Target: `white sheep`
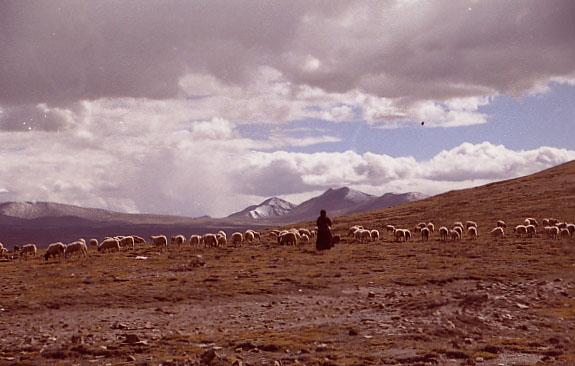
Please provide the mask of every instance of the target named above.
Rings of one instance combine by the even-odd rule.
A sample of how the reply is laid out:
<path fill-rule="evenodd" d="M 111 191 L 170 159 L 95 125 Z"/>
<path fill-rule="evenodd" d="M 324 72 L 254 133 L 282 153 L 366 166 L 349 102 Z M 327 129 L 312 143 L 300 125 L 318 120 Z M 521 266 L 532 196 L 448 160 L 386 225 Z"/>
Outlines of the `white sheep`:
<path fill-rule="evenodd" d="M 454 229 L 450 231 L 450 236 L 452 241 L 459 241 L 461 237 L 460 232 L 457 230 Z M 457 227 L 459 227 L 458 225 Z"/>
<path fill-rule="evenodd" d="M 203 236 L 204 247 L 216 247 L 218 246 L 218 242 L 217 237 L 215 234 L 211 233 L 207 233 L 203 235 Z"/>
<path fill-rule="evenodd" d="M 554 226 L 546 226 L 548 227 L 544 227 L 544 231 L 547 237 L 548 238 L 558 239 L 560 233 L 560 229 L 558 227 Z"/>
<path fill-rule="evenodd" d="M 88 253 L 88 251 L 87 247 L 85 243 L 81 241 L 77 241 L 67 244 L 67 245 L 64 252 L 64 257 L 66 258 L 71 257 L 76 253 L 84 257 L 88 257 L 87 251 Z"/>
<path fill-rule="evenodd" d="M 248 242 L 250 243 L 254 241 L 255 237 L 253 231 L 249 230 L 247 230 L 244 234 L 244 241 Z"/>
<path fill-rule="evenodd" d="M 561 223 L 556 223 L 555 226 L 559 227 L 557 228 L 563 229 L 567 227 L 567 223 L 563 222 L 559 222 Z"/>
<path fill-rule="evenodd" d="M 181 235 L 176 235 L 171 237 L 171 241 L 170 244 L 173 245 L 177 246 L 180 250 L 183 244 L 184 245 L 186 239 L 185 236 L 180 234 Z M 225 238 L 225 234 L 224 232 L 224 236 Z"/>
<path fill-rule="evenodd" d="M 439 230 L 440 240 L 445 241 L 448 239 L 449 231 L 446 226 L 443 226 L 439 228 Z"/>
<path fill-rule="evenodd" d="M 361 243 L 365 242 L 363 241 L 367 242 L 371 241 L 371 233 L 369 230 L 363 229 L 357 229 L 354 234 L 354 238 L 360 242 Z"/>
<path fill-rule="evenodd" d="M 401 229 L 395 229 L 394 234 L 395 241 L 397 241 L 401 242 L 403 238 L 404 242 L 405 240 L 405 231 Z"/>
<path fill-rule="evenodd" d="M 549 218 L 549 224 L 552 226 L 560 222 L 559 221 L 559 220 L 554 218 Z"/>
<path fill-rule="evenodd" d="M 504 237 L 505 235 L 503 228 L 499 227 L 495 227 L 497 228 L 493 228 L 490 232 L 490 235 L 493 237 Z"/>
<path fill-rule="evenodd" d="M 354 225 L 349 228 L 348 235 L 349 236 L 355 237 L 355 232 L 359 229 L 363 229 L 363 226 L 358 225 Z"/>
<path fill-rule="evenodd" d="M 467 233 L 468 235 L 471 239 L 475 239 L 478 235 L 477 227 L 473 226 L 471 226 L 467 229 Z"/>
<path fill-rule="evenodd" d="M 372 241 L 376 241 L 379 240 L 380 235 L 378 230 L 374 229 L 370 231 L 371 239 Z"/>
<path fill-rule="evenodd" d="M 560 229 L 560 238 L 563 239 L 569 239 L 571 235 L 570 236 L 569 230 L 565 228 L 566 229 Z"/>
<path fill-rule="evenodd" d="M 231 236 L 231 242 L 234 246 L 235 248 L 238 244 L 241 246 L 243 239 L 243 234 L 239 232 L 234 232 Z M 278 234 L 279 236 L 279 231 Z"/>
<path fill-rule="evenodd" d="M 309 244 L 310 240 L 309 236 L 305 233 L 301 234 L 301 241 L 304 243 Z"/>
<path fill-rule="evenodd" d="M 527 233 L 528 237 L 532 237 L 536 235 L 536 229 L 535 225 L 527 225 L 526 228 Z"/>
<path fill-rule="evenodd" d="M 513 233 L 518 234 L 520 238 L 521 237 L 524 235 L 527 236 L 528 232 L 527 231 L 527 226 L 523 225 L 518 225 L 513 229 Z"/>
<path fill-rule="evenodd" d="M 458 225 L 456 226 L 454 226 L 453 230 L 457 231 L 458 232 L 460 237 L 464 236 L 463 235 L 463 227 L 462 227 Z"/>
<path fill-rule="evenodd" d="M 571 236 L 573 236 L 575 232 L 575 224 L 568 224 L 566 228 L 569 232 Z"/>
<path fill-rule="evenodd" d="M 388 233 L 392 233 L 393 236 L 395 233 L 395 227 L 392 225 L 386 225 L 386 230 Z"/>
<path fill-rule="evenodd" d="M 89 247 L 93 247 L 97 249 L 98 245 L 99 244 L 97 239 L 93 238 L 91 238 L 89 243 Z"/>
<path fill-rule="evenodd" d="M 542 224 L 545 228 L 546 227 L 550 226 L 549 219 L 545 218 L 542 220 Z"/>
<path fill-rule="evenodd" d="M 217 240 L 218 246 L 225 247 L 227 244 L 227 240 L 226 236 L 222 235 L 218 235 L 216 236 Z"/>
<path fill-rule="evenodd" d="M 299 234 L 303 236 L 305 233 L 309 239 L 312 235 L 310 230 L 305 228 L 301 228 L 299 229 L 298 230 Z"/>
<path fill-rule="evenodd" d="M 216 235 L 217 236 L 222 236 L 226 237 L 227 240 L 227 233 L 226 235 L 225 231 L 221 230 L 217 232 Z"/>
<path fill-rule="evenodd" d="M 289 245 L 289 244 L 293 245 L 297 245 L 297 236 L 295 233 L 291 232 L 287 232 L 287 233 L 282 234 L 279 241 L 280 245 Z"/>
<path fill-rule="evenodd" d="M 477 225 L 478 226 L 476 222 L 472 221 L 468 221 L 470 220 L 466 221 L 465 225 L 465 229 L 468 230 L 470 226 L 471 227 L 476 227 L 477 229 Z"/>
<path fill-rule="evenodd" d="M 159 248 L 160 253 L 164 250 L 168 251 L 168 246 L 167 237 L 164 235 L 155 235 L 157 236 L 152 235 L 150 238 L 154 247 Z"/>
<path fill-rule="evenodd" d="M 200 235 L 193 234 L 195 235 L 191 235 L 189 241 L 192 247 L 193 246 L 198 246 L 200 245 L 200 241 L 201 239 Z"/>
<path fill-rule="evenodd" d="M 428 241 L 429 239 L 430 230 L 426 227 L 421 229 L 421 239 L 424 241 Z"/>
<path fill-rule="evenodd" d="M 460 229 L 464 229 L 464 226 L 462 222 L 458 221 L 456 222 L 454 222 L 454 226 L 458 226 L 462 228 Z"/>
<path fill-rule="evenodd" d="M 496 223 L 496 227 L 506 228 L 506 224 L 505 221 L 501 220 L 498 220 Z"/>
<path fill-rule="evenodd" d="M 123 250 L 124 247 L 126 250 L 134 250 L 135 246 L 135 242 L 133 237 L 131 236 L 125 236 L 120 240 L 119 241 L 120 246 Z"/>
<path fill-rule="evenodd" d="M 57 256 L 61 259 L 63 255 L 64 257 L 66 246 L 61 242 L 56 242 L 50 244 L 47 249 L 44 256 L 47 261 L 51 256 L 55 258 Z"/>
<path fill-rule="evenodd" d="M 404 233 L 405 239 L 406 242 L 410 240 L 411 238 L 411 232 L 407 229 L 403 229 Z"/>
<path fill-rule="evenodd" d="M 526 218 L 525 221 L 525 226 L 532 225 L 536 227 L 540 226 L 535 218 Z"/>
<path fill-rule="evenodd" d="M 430 233 L 433 233 L 434 232 L 434 228 L 435 228 L 434 224 L 430 222 L 430 223 L 427 224 L 427 228 L 428 228 Z"/>
<path fill-rule="evenodd" d="M 139 236 L 135 235 L 131 235 L 134 239 L 134 243 L 137 244 L 145 244 L 145 239 Z"/>
<path fill-rule="evenodd" d="M 113 238 L 108 238 L 103 241 L 99 244 L 98 249 L 99 252 L 112 251 L 120 251 L 120 247 L 119 242 L 117 239 Z"/>
<path fill-rule="evenodd" d="M 20 251 L 20 257 L 31 255 L 35 257 L 37 253 L 37 248 L 35 244 L 27 244 L 23 246 Z"/>

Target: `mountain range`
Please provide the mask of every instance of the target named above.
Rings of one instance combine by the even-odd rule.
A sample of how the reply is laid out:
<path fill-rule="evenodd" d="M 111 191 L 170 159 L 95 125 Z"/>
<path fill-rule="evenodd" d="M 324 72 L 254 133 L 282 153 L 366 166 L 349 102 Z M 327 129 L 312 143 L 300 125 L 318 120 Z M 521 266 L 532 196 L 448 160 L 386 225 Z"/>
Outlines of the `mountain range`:
<path fill-rule="evenodd" d="M 341 216 L 360 212 L 380 209 L 411 202 L 426 198 L 424 194 L 414 192 L 399 194 L 391 193 L 387 193 L 379 197 L 352 189 L 347 187 L 336 189 L 329 189 L 319 196 L 310 199 L 298 205 L 296 205 L 276 197 L 268 199 L 258 205 L 251 206 L 241 211 L 228 216 L 228 218 L 242 218 L 255 221 L 260 220 L 266 220 L 278 223 L 288 223 L 312 220 L 316 218 L 319 214 L 320 210 L 325 209 L 329 216 Z"/>
<path fill-rule="evenodd" d="M 97 237 L 132 234 L 144 237 L 162 232 L 169 236 L 181 233 L 189 234 L 193 233 L 202 234 L 217 229 L 231 232 L 236 231 L 244 231 L 249 228 L 258 229 L 316 219 L 321 209 L 326 209 L 330 217 L 384 208 L 425 198 L 423 194 L 415 193 L 395 194 L 389 193 L 379 197 L 344 187 L 337 189 L 329 189 L 322 194 L 297 205 L 275 197 L 270 198 L 258 205 L 254 205 L 223 218 L 213 218 L 206 216 L 196 218 L 177 216 L 146 214 L 131 214 L 50 202 L 8 202 L 0 203 L 0 241 L 5 244 L 20 245 L 29 242 L 37 243 L 41 247 L 55 241 L 71 241 L 81 237 Z"/>

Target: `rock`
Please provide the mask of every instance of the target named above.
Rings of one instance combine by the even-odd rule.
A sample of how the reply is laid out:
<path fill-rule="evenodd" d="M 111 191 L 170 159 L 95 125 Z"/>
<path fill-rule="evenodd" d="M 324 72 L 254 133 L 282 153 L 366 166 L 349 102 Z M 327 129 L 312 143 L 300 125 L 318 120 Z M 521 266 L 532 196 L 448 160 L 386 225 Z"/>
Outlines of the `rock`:
<path fill-rule="evenodd" d="M 368 293 L 368 298 L 375 298 L 375 293 L 371 291 L 369 292 Z"/>
<path fill-rule="evenodd" d="M 127 363 L 128 362 L 135 362 L 136 360 L 136 358 L 134 356 L 130 355 L 126 358 Z"/>
<path fill-rule="evenodd" d="M 140 337 L 136 334 L 135 333 L 131 333 L 129 334 L 125 334 L 125 339 L 123 342 L 123 343 L 134 344 L 140 342 L 142 342 L 141 341 Z"/>
<path fill-rule="evenodd" d="M 78 335 L 73 335 L 71 338 L 71 343 L 74 344 L 80 344 L 84 343 L 83 337 Z"/>
<path fill-rule="evenodd" d="M 348 335 L 352 336 L 356 336 L 359 335 L 358 331 L 355 330 L 355 329 L 351 329 L 348 331 Z"/>
<path fill-rule="evenodd" d="M 211 349 L 206 351 L 200 355 L 200 363 L 203 364 L 209 364 L 218 356 L 215 351 L 214 349 Z"/>

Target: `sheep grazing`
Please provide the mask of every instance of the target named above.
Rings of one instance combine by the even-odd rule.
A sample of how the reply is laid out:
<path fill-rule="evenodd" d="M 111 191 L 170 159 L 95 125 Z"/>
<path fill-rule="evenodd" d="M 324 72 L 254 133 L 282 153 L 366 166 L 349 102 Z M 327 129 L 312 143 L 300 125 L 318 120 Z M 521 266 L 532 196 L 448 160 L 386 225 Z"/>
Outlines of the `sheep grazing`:
<path fill-rule="evenodd" d="M 76 242 L 69 243 L 66 247 L 64 253 L 64 257 L 66 258 L 71 257 L 75 254 L 79 254 L 80 257 L 88 257 L 88 251 L 87 247 L 85 243 L 81 241 L 74 241 Z"/>
<path fill-rule="evenodd" d="M 303 236 L 305 233 L 310 239 L 312 236 L 311 231 L 305 228 L 301 228 L 299 229 L 298 230 L 299 234 Z"/>
<path fill-rule="evenodd" d="M 295 233 L 291 232 L 287 232 L 287 233 L 282 234 L 279 239 L 279 244 L 282 245 L 297 245 L 297 237 Z"/>
<path fill-rule="evenodd" d="M 445 241 L 448 239 L 449 231 L 446 226 L 443 226 L 439 228 L 439 230 L 440 240 Z"/>
<path fill-rule="evenodd" d="M 181 235 L 176 235 L 171 237 L 171 243 L 169 244 L 177 246 L 180 250 L 183 244 L 184 245 L 186 239 L 185 236 L 180 234 Z M 224 236 L 225 238 L 225 234 L 224 232 Z"/>
<path fill-rule="evenodd" d="M 123 249 L 130 250 L 134 250 L 135 246 L 135 242 L 133 237 L 131 236 L 124 236 L 120 241 L 119 239 L 119 244 L 122 250 Z"/>
<path fill-rule="evenodd" d="M 428 228 L 430 233 L 433 233 L 434 232 L 434 228 L 435 228 L 434 224 L 430 222 L 430 223 L 427 224 L 427 228 Z"/>
<path fill-rule="evenodd" d="M 217 232 L 216 235 L 217 236 L 222 236 L 226 237 L 227 240 L 227 233 L 226 235 L 225 231 L 221 230 Z"/>
<path fill-rule="evenodd" d="M 386 230 L 389 234 L 390 233 L 394 234 L 395 232 L 395 227 L 392 225 L 386 225 Z"/>
<path fill-rule="evenodd" d="M 363 229 L 363 227 L 359 225 L 354 225 L 350 227 L 348 232 L 348 236 L 353 237 L 355 237 L 355 232 L 358 230 Z"/>
<path fill-rule="evenodd" d="M 490 231 L 490 235 L 493 237 L 504 237 L 505 235 L 503 229 L 500 227 L 496 227 Z"/>
<path fill-rule="evenodd" d="M 521 237 L 524 235 L 527 236 L 528 234 L 527 230 L 527 226 L 523 225 L 518 225 L 513 229 L 513 233 L 518 234 L 520 238 Z"/>
<path fill-rule="evenodd" d="M 421 235 L 421 240 L 426 241 L 430 240 L 429 239 L 430 230 L 426 227 L 424 228 L 422 228 L 420 233 Z"/>
<path fill-rule="evenodd" d="M 563 222 L 561 222 L 554 225 L 561 229 L 563 229 L 567 227 L 567 223 Z"/>
<path fill-rule="evenodd" d="M 223 235 L 218 235 L 216 236 L 217 240 L 217 245 L 223 247 L 225 247 L 227 244 L 227 237 Z"/>
<path fill-rule="evenodd" d="M 558 239 L 560 233 L 560 229 L 558 227 L 554 226 L 546 226 L 548 227 L 544 227 L 544 231 L 547 237 L 547 238 Z"/>
<path fill-rule="evenodd" d="M 545 227 L 550 226 L 549 219 L 545 218 L 542 221 L 542 225 Z"/>
<path fill-rule="evenodd" d="M 559 235 L 560 239 L 569 239 L 571 235 L 568 229 L 564 228 L 565 229 L 560 229 L 560 233 Z"/>
<path fill-rule="evenodd" d="M 506 224 L 505 221 L 501 220 L 498 220 L 496 223 L 496 227 L 506 228 Z"/>
<path fill-rule="evenodd" d="M 405 235 L 405 231 L 401 229 L 395 229 L 394 234 L 395 241 L 401 242 L 402 240 L 406 241 Z"/>
<path fill-rule="evenodd" d="M 466 231 L 467 229 L 468 231 L 469 227 L 473 227 L 477 228 L 477 226 L 478 226 L 476 222 L 472 221 L 466 221 L 465 226 Z"/>
<path fill-rule="evenodd" d="M 113 238 L 108 238 L 101 242 L 98 247 L 98 251 L 101 252 L 112 251 L 116 251 L 120 252 L 120 247 L 119 242 L 117 239 Z"/>
<path fill-rule="evenodd" d="M 367 242 L 371 241 L 371 233 L 369 230 L 361 229 L 357 229 L 354 235 L 355 239 L 359 241 L 360 243 Z"/>
<path fill-rule="evenodd" d="M 575 224 L 568 224 L 566 227 L 566 228 L 569 232 L 571 236 L 573 236 L 575 231 Z"/>
<path fill-rule="evenodd" d="M 305 233 L 301 234 L 301 241 L 304 243 L 309 244 L 310 240 L 309 236 Z"/>
<path fill-rule="evenodd" d="M 23 246 L 22 247 L 20 251 L 20 257 L 29 256 L 31 256 L 30 255 L 35 257 L 37 253 L 37 248 L 35 244 L 27 244 Z"/>
<path fill-rule="evenodd" d="M 379 240 L 380 235 L 378 230 L 374 230 L 376 229 L 370 231 L 371 239 L 372 241 L 376 241 Z"/>
<path fill-rule="evenodd" d="M 549 218 L 549 225 L 552 226 L 557 224 L 558 222 L 559 224 L 559 220 L 554 218 Z"/>
<path fill-rule="evenodd" d="M 470 238 L 473 239 L 477 238 L 478 234 L 477 229 L 478 228 L 474 226 L 470 226 L 467 230 L 467 233 Z"/>
<path fill-rule="evenodd" d="M 199 235 L 193 234 L 195 235 L 191 235 L 189 241 L 191 246 L 198 246 L 200 245 L 201 237 Z"/>
<path fill-rule="evenodd" d="M 531 237 L 536 236 L 536 229 L 535 225 L 527 225 L 526 228 L 528 237 Z"/>
<path fill-rule="evenodd" d="M 164 235 L 158 235 L 156 236 L 150 236 L 150 238 L 154 247 L 159 248 L 159 251 L 162 252 L 162 250 L 166 250 L 167 252 L 168 248 L 167 237 Z"/>
<path fill-rule="evenodd" d="M 231 236 L 231 242 L 234 246 L 235 248 L 239 243 L 240 247 L 243 240 L 243 236 L 242 233 L 238 232 L 234 232 Z M 279 232 L 278 233 L 279 235 Z"/>
<path fill-rule="evenodd" d="M 411 239 L 411 232 L 407 229 L 403 229 L 404 233 L 405 239 L 406 242 Z"/>
<path fill-rule="evenodd" d="M 457 231 L 458 232 L 460 237 L 464 236 L 463 235 L 463 227 L 462 227 L 458 225 L 456 226 L 454 226 L 453 230 Z"/>
<path fill-rule="evenodd" d="M 461 237 L 460 232 L 457 230 L 454 229 L 449 232 L 452 241 L 459 241 Z M 458 226 L 457 226 L 457 227 L 461 228 Z"/>
<path fill-rule="evenodd" d="M 525 226 L 532 225 L 536 227 L 540 226 L 535 218 L 526 218 L 525 221 Z"/>
<path fill-rule="evenodd" d="M 57 255 L 59 259 L 61 259 L 63 255 L 64 257 L 66 246 L 61 242 L 54 242 L 56 243 L 51 243 L 48 247 L 44 255 L 45 260 L 48 260 L 52 255 L 55 259 Z"/>
<path fill-rule="evenodd" d="M 244 241 L 249 242 L 249 243 L 253 242 L 255 238 L 254 234 L 251 230 L 247 230 L 244 234 Z"/>
<path fill-rule="evenodd" d="M 216 247 L 218 246 L 218 242 L 216 234 L 210 233 L 206 233 L 208 234 L 204 234 L 202 238 L 204 243 L 204 247 Z"/>
<path fill-rule="evenodd" d="M 462 222 L 456 221 L 458 222 L 454 222 L 454 227 L 458 226 L 462 228 L 460 229 L 464 229 L 464 226 Z"/>
<path fill-rule="evenodd" d="M 99 244 L 97 239 L 93 238 L 91 238 L 89 243 L 89 247 L 93 247 L 97 249 L 98 248 L 98 244 Z"/>

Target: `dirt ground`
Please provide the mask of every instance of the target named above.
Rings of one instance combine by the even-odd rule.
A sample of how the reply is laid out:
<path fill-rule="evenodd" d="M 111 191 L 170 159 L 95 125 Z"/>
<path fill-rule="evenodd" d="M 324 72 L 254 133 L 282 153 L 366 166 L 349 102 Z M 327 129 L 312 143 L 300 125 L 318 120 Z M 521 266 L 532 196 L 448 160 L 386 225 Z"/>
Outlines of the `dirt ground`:
<path fill-rule="evenodd" d="M 312 244 L 286 247 L 279 246 L 270 238 L 237 248 L 193 248 L 187 245 L 182 251 L 157 254 L 148 245 L 137 247 L 135 251 L 106 254 L 91 252 L 88 259 L 57 260 L 29 259 L 0 263 L 0 365 L 195 365 L 202 364 L 227 365 L 575 365 L 575 240 L 553 240 L 542 237 L 492 239 L 488 237 L 443 243 L 435 236 L 427 243 L 418 238 L 406 243 L 393 242 L 386 233 L 381 241 L 361 244 L 347 238 L 330 251 L 317 253 Z"/>

